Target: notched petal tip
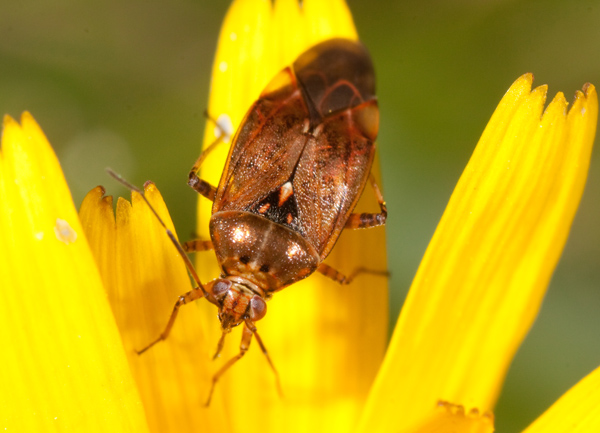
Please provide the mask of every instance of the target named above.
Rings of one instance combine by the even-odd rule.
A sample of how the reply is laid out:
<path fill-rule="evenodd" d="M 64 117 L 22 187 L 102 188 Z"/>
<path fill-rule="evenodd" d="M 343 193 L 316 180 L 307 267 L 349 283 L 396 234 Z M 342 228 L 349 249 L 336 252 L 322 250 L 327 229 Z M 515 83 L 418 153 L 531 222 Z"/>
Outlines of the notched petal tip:
<path fill-rule="evenodd" d="M 543 84 L 534 88 L 531 92 L 533 94 L 539 94 L 542 98 L 543 96 L 544 103 L 547 96 L 548 89 L 548 85 L 547 84 Z"/>
<path fill-rule="evenodd" d="M 515 80 L 505 94 L 499 105 L 497 110 L 503 111 L 508 109 L 510 111 L 512 106 L 513 108 L 517 102 L 523 98 L 529 97 L 532 92 L 533 74 L 527 72 Z"/>
<path fill-rule="evenodd" d="M 517 79 L 517 83 L 519 81 L 523 81 L 523 82 L 532 84 L 535 78 L 534 74 L 530 72 L 524 74 Z"/>
<path fill-rule="evenodd" d="M 33 115 L 28 111 L 26 110 L 22 112 L 21 117 L 21 123 L 29 121 L 35 121 Z"/>
<path fill-rule="evenodd" d="M 595 86 L 589 83 L 587 83 L 583 86 L 581 91 L 576 91 L 572 107 L 569 111 L 569 122 L 573 124 L 571 125 L 587 136 L 593 141 L 597 124 L 598 110 L 598 100 Z M 584 123 L 579 124 L 580 121 Z"/>
<path fill-rule="evenodd" d="M 564 95 L 564 93 L 559 91 L 548 105 L 542 114 L 544 115 L 549 111 L 551 107 L 558 105 L 563 108 L 563 115 L 566 115 L 580 102 L 585 105 L 581 109 L 581 114 L 586 113 L 585 104 L 593 100 L 597 100 L 596 90 L 594 85 L 588 82 L 583 85 L 581 90 L 576 90 L 572 106 L 569 108 L 569 104 Z M 531 85 L 534 77 L 532 73 L 527 73 L 518 78 L 513 84 L 509 90 L 510 91 L 527 85 Z M 543 99 L 542 103 L 544 103 L 548 90 L 548 85 L 544 84 L 537 87 L 531 91 L 531 94 L 538 93 L 543 95 Z"/>
<path fill-rule="evenodd" d="M 155 190 L 156 188 L 156 186 L 154 182 L 150 180 L 146 181 L 143 186 L 145 187 L 144 188 L 145 192 L 147 192 L 151 190 Z"/>
<path fill-rule="evenodd" d="M 584 114 L 586 110 L 585 109 L 585 105 L 590 104 L 597 105 L 597 96 L 596 89 L 594 85 L 588 82 L 583 85 L 581 92 L 580 90 L 576 91 L 574 99 L 573 108 L 580 103 L 584 105 L 584 107 L 582 107 L 582 114 Z"/>
<path fill-rule="evenodd" d="M 112 207 L 113 201 L 113 196 L 109 195 L 107 196 L 102 197 L 102 203 L 105 205 Z"/>
<path fill-rule="evenodd" d="M 82 203 L 82 208 L 84 205 L 88 206 L 92 206 L 101 203 L 105 204 L 112 206 L 112 202 L 113 198 L 111 195 L 106 196 L 106 189 L 102 185 L 98 185 L 87 193 Z"/>
<path fill-rule="evenodd" d="M 97 186 L 88 192 L 84 198 L 79 210 L 79 215 L 84 231 L 88 237 L 88 240 L 93 238 L 96 233 L 99 233 L 100 238 L 104 237 L 103 233 L 106 227 L 114 227 L 115 221 L 115 217 L 113 209 L 113 196 L 105 196 L 106 192 L 103 186 Z"/>
<path fill-rule="evenodd" d="M 132 204 L 130 201 L 125 198 L 119 196 L 117 199 L 116 212 L 118 216 L 120 210 L 125 210 L 129 211 L 130 207 L 131 209 Z"/>
<path fill-rule="evenodd" d="M 507 92 L 507 93 L 518 89 L 525 90 L 530 93 L 534 79 L 534 75 L 531 73 L 526 73 L 516 79 Z"/>
<path fill-rule="evenodd" d="M 20 123 L 11 116 L 9 114 L 5 114 L 3 118 L 3 129 L 16 127 L 20 129 L 26 130 L 27 128 L 32 127 L 40 131 L 41 133 L 41 129 L 30 112 L 25 111 L 21 114 Z"/>
<path fill-rule="evenodd" d="M 580 107 L 581 115 L 585 114 L 586 110 L 585 105 L 592 99 L 597 98 L 596 93 L 595 86 L 590 83 L 585 83 L 581 90 L 577 90 L 574 95 L 573 104 L 569 110 L 567 110 L 568 103 L 562 92 L 558 92 L 551 104 L 557 103 L 562 105 L 565 107 L 564 114 L 565 115 L 572 110 L 576 108 L 579 104 L 583 104 L 585 106 Z"/>
<path fill-rule="evenodd" d="M 6 128 L 9 124 L 13 123 L 17 123 L 13 117 L 8 114 L 5 114 L 3 117 L 3 127 Z"/>
<path fill-rule="evenodd" d="M 550 103 L 545 109 L 542 117 L 546 116 L 549 113 L 554 113 L 555 110 L 560 111 L 562 116 L 566 116 L 567 112 L 568 104 L 563 92 L 558 92 L 554 97 Z"/>
<path fill-rule="evenodd" d="M 91 196 L 97 198 L 98 200 L 102 199 L 105 194 L 106 194 L 106 190 L 102 185 L 98 185 L 89 191 L 86 196 Z"/>

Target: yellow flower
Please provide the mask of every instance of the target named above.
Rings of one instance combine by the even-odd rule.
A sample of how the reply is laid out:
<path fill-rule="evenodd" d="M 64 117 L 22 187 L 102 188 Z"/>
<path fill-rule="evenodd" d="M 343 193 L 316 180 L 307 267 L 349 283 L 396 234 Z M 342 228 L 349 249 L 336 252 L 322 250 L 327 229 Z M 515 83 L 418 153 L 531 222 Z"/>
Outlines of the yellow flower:
<path fill-rule="evenodd" d="M 2 360 L 0 371 L 0 427 L 7 431 L 39 432 L 48 431 L 143 431 L 147 429 L 140 397 L 132 379 L 122 343 L 105 295 L 101 279 L 84 234 L 58 162 L 43 133 L 30 114 L 24 113 L 20 125 L 8 116 L 4 118 L 0 164 L 0 333 Z"/>
<path fill-rule="evenodd" d="M 0 332 L 2 347 L 0 426 L 9 431 L 288 431 L 352 431 L 379 432 L 488 432 L 494 428 L 491 414 L 509 363 L 534 318 L 563 247 L 584 187 L 597 120 L 597 95 L 591 84 L 578 93 L 570 110 L 560 92 L 542 115 L 547 88 L 531 89 L 532 75 L 524 75 L 513 84 L 496 110 L 458 184 L 422 262 L 384 358 L 387 312 L 385 278 L 365 276 L 344 288 L 316 275 L 277 294 L 269 304 L 269 314 L 257 324 L 281 377 L 285 397 L 278 397 L 272 372 L 256 345 L 218 384 L 210 408 L 203 408 L 213 372 L 238 350 L 240 332 L 229 334 L 222 359 L 210 361 L 220 334 L 214 306 L 202 301 L 182 308 L 170 338 L 140 356 L 134 352 L 159 336 L 178 296 L 191 289 L 183 261 L 140 196 L 134 193 L 132 204 L 119 198 L 115 218 L 111 200 L 100 186 L 89 193 L 81 207 L 79 221 L 57 161 L 42 131 L 27 112 L 20 123 L 5 117 L 0 160 Z M 225 130 L 236 128 L 246 110 L 273 74 L 312 44 L 333 36 L 357 37 L 347 6 L 341 0 L 305 1 L 301 10 L 295 1 L 236 0 L 223 27 L 214 68 L 209 112 Z M 600 427 L 600 369 L 586 377 L 537 420 L 526 432 L 597 431 Z M 380 270 L 384 261 L 382 229 L 344 233 L 328 263 L 346 273 L 360 265 Z M 216 185 L 228 146 L 221 146 L 205 162 L 201 176 Z M 203 282 L 219 274 L 213 253 L 198 253 L 198 268 Z M 148 184 L 145 194 L 171 229 L 172 225 L 156 187 Z M 210 203 L 201 198 L 199 232 L 205 238 Z M 372 209 L 375 199 L 367 193 L 359 205 Z M 206 129 L 206 145 L 216 138 L 213 126 Z"/>

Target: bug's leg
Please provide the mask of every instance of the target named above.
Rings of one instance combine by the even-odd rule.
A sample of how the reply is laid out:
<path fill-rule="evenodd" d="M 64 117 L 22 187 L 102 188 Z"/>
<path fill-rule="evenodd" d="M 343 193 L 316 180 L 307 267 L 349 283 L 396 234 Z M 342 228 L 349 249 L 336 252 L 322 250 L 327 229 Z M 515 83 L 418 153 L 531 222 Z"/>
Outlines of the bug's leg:
<path fill-rule="evenodd" d="M 222 334 L 219 340 L 215 354 L 214 354 L 212 359 L 214 360 L 219 357 L 222 350 L 224 346 L 225 337 L 227 334 L 226 332 L 222 332 Z"/>
<path fill-rule="evenodd" d="M 241 343 L 240 346 L 240 352 L 235 356 L 228 361 L 213 375 L 212 381 L 209 393 L 205 406 L 208 407 L 210 404 L 214 390 L 216 384 L 222 375 L 234 364 L 240 359 L 244 356 L 248 349 L 253 335 L 253 332 L 245 325 L 244 325 Z M 217 354 L 214 356 L 216 357 L 220 351 L 225 334 L 224 332 L 219 343 L 219 348 Z"/>
<path fill-rule="evenodd" d="M 191 170 L 188 177 L 188 184 L 196 191 L 213 202 L 216 194 L 216 188 L 198 177 L 198 173 L 201 166 L 206 157 L 219 145 L 227 142 L 228 134 L 219 126 L 218 122 L 214 119 L 206 112 L 205 116 L 215 124 L 218 130 L 218 135 L 214 142 L 209 145 L 199 156 Z"/>
<path fill-rule="evenodd" d="M 212 201 L 214 201 L 216 193 L 216 188 L 207 182 L 198 177 L 198 172 L 203 161 L 219 144 L 224 143 L 222 134 L 208 147 L 201 153 L 191 170 L 188 177 L 188 185 L 192 187 L 197 192 Z"/>
<path fill-rule="evenodd" d="M 351 274 L 347 276 L 341 273 L 330 266 L 321 262 L 317 269 L 318 272 L 342 285 L 347 285 L 351 283 L 355 277 L 361 274 L 368 274 L 384 276 L 389 276 L 389 271 L 383 271 L 373 270 L 361 267 L 354 270 Z"/>
<path fill-rule="evenodd" d="M 277 388 L 279 393 L 280 397 L 283 397 L 283 394 L 280 379 L 277 370 L 274 365 L 262 340 L 259 335 L 255 326 L 253 322 L 247 320 L 245 323 L 245 328 L 248 328 L 254 335 L 257 341 L 273 372 L 275 376 Z"/>
<path fill-rule="evenodd" d="M 188 183 L 189 187 L 190 186 L 197 192 L 211 201 L 215 201 L 216 192 L 216 188 L 207 182 L 197 177 L 196 173 L 190 172 Z"/>
<path fill-rule="evenodd" d="M 369 179 L 375 193 L 381 212 L 379 213 L 352 213 L 349 217 L 346 223 L 345 228 L 353 229 L 374 227 L 384 225 L 387 217 L 387 207 L 380 190 L 375 181 L 374 176 L 370 173 Z"/>
<path fill-rule="evenodd" d="M 140 355 L 149 349 L 157 343 L 167 338 L 178 314 L 179 310 L 181 306 L 194 301 L 205 297 L 204 293 L 197 288 L 195 288 L 179 297 L 174 306 L 170 317 L 168 322 L 165 328 L 158 338 L 153 341 L 141 350 L 135 352 Z"/>
<path fill-rule="evenodd" d="M 212 241 L 199 239 L 193 239 L 195 240 L 188 241 L 182 244 L 183 250 L 189 253 L 196 252 L 213 250 L 214 248 Z"/>

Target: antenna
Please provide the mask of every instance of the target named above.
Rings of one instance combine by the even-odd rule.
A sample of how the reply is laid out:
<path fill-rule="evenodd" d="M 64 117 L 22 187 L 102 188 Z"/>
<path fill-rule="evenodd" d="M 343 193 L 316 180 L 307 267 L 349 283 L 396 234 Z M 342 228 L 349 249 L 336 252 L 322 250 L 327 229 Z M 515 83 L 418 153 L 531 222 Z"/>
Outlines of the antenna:
<path fill-rule="evenodd" d="M 203 294 L 205 298 L 210 299 L 209 296 L 200 280 L 198 275 L 191 261 L 171 230 L 166 225 L 162 219 L 148 200 L 143 190 L 128 182 L 120 175 L 115 172 L 110 168 L 106 168 L 108 174 L 130 190 L 138 193 L 142 198 L 165 230 L 171 241 L 181 256 L 186 266 L 188 271 Z M 145 186 L 149 183 L 147 182 Z"/>

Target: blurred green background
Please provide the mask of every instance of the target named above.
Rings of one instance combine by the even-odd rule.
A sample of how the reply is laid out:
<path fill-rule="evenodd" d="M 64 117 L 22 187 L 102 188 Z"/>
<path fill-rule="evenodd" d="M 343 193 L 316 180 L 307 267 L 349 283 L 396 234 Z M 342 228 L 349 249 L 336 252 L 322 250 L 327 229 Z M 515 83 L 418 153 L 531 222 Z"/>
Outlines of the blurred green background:
<path fill-rule="evenodd" d="M 0 16 L 0 112 L 18 117 L 23 110 L 30 110 L 46 133 L 58 154 L 78 207 L 86 191 L 102 183 L 112 195 L 129 195 L 104 173 L 108 165 L 138 185 L 149 178 L 156 182 L 164 195 L 182 239 L 193 233 L 196 195 L 186 184 L 187 173 L 199 153 L 211 66 L 220 24 L 229 2 L 221 1 L 106 1 L 99 2 L 22 0 L 5 6 Z M 349 0 L 361 38 L 371 50 L 377 70 L 381 118 L 379 145 L 382 159 L 383 186 L 390 213 L 387 234 L 391 276 L 392 321 L 396 317 L 421 258 L 452 191 L 480 135 L 500 98 L 516 78 L 527 71 L 536 74 L 535 85 L 550 84 L 549 99 L 560 89 L 569 99 L 587 80 L 600 87 L 600 1 L 400 1 Z M 520 431 L 576 382 L 600 364 L 600 159 L 595 151 L 585 194 L 564 254 L 553 279 L 540 316 L 512 365 L 496 413 L 497 432 Z"/>

